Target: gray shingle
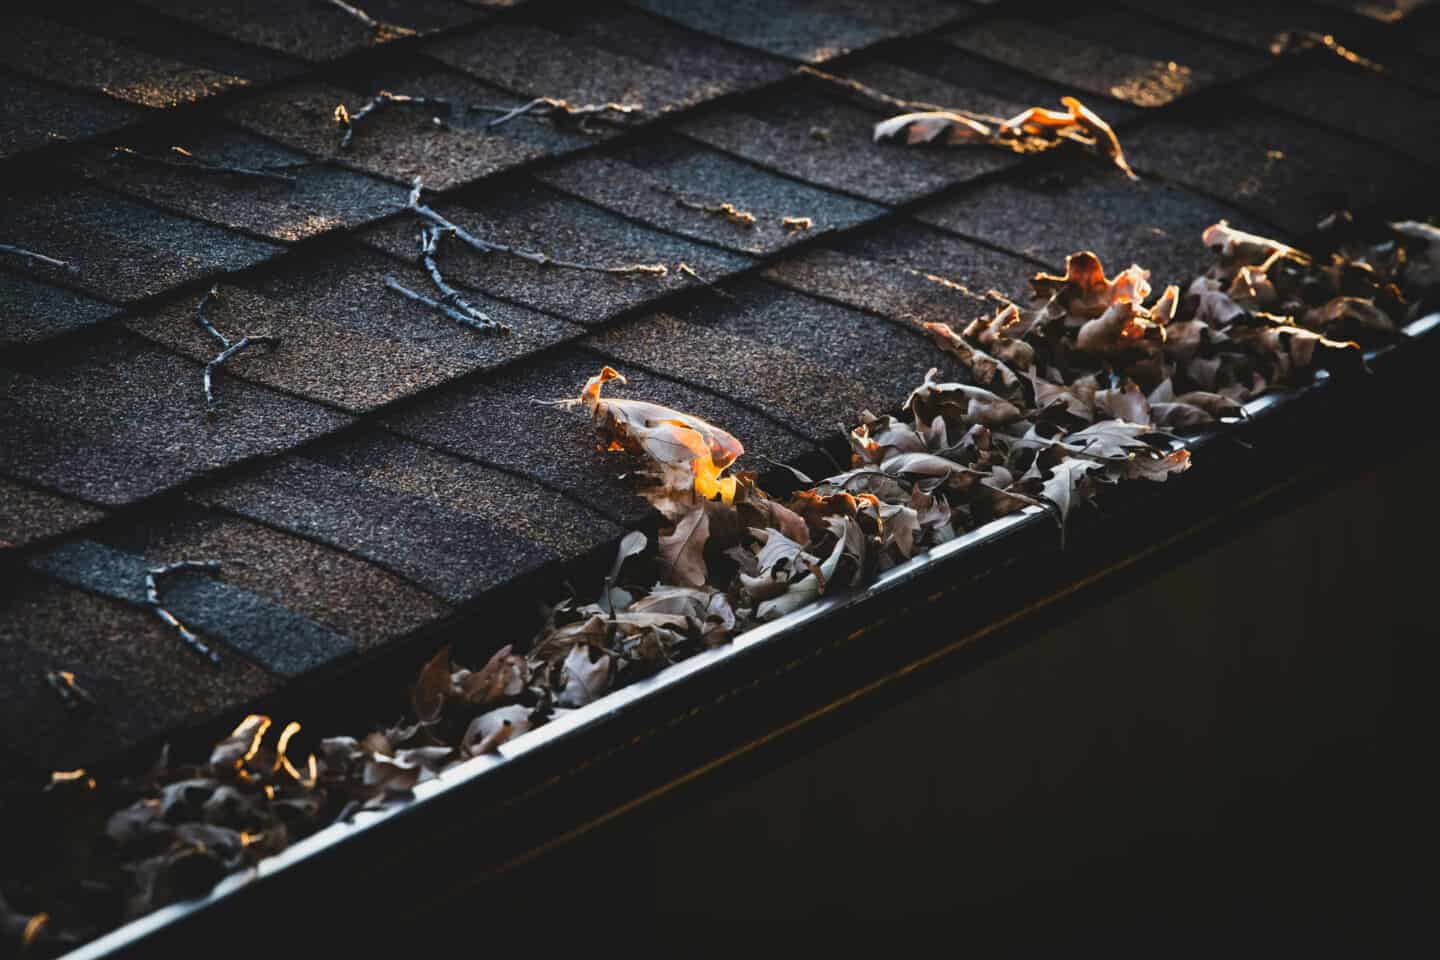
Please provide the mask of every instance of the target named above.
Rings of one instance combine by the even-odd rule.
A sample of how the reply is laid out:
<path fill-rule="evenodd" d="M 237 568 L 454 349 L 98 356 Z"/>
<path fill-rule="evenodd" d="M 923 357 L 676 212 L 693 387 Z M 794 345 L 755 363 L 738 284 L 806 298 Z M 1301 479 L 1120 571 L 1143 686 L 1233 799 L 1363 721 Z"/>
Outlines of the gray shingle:
<path fill-rule="evenodd" d="M 349 423 L 347 417 L 316 405 L 218 375 L 218 416 L 207 418 L 201 383 L 201 366 L 159 350 L 126 333 L 114 333 L 50 354 L 39 368 L 23 371 L 0 369 L 0 473 L 93 502 L 118 505 L 144 497 L 211 471 L 258 455 L 275 453 Z"/>
<path fill-rule="evenodd" d="M 26 274 L 73 285 L 102 300 L 119 303 L 140 299 L 220 272 L 246 269 L 276 254 L 282 247 L 159 211 L 92 186 L 78 186 L 61 183 L 40 192 L 13 193 L 0 201 L 0 234 L 6 242 L 69 263 L 65 269 L 0 251 L 0 260 Z"/>
<path fill-rule="evenodd" d="M 660 228 L 748 254 L 766 255 L 829 230 L 846 229 L 885 213 L 883 208 L 804 185 L 676 137 L 634 145 L 613 153 L 591 152 L 536 175 L 541 182 Z M 727 203 L 754 218 L 752 223 L 737 222 L 716 209 Z M 785 217 L 806 218 L 814 222 L 810 228 L 786 227 Z"/>

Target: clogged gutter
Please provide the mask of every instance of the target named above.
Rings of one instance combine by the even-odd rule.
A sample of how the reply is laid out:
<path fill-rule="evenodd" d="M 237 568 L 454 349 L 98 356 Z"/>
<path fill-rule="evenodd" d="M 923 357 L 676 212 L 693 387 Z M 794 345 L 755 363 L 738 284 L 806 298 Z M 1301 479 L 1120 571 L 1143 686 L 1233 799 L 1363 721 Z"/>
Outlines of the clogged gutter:
<path fill-rule="evenodd" d="M 49 787 L 56 800 L 88 812 L 76 822 L 103 822 L 103 838 L 74 863 L 76 897 L 60 898 L 49 913 L 21 913 L 0 902 L 0 936 L 44 950 L 59 950 L 169 902 L 202 894 L 222 878 L 359 809 L 403 802 L 415 785 L 611 691 L 827 595 L 861 589 L 879 572 L 1026 505 L 1044 505 L 1063 532 L 1068 516 L 1138 480 L 1164 482 L 1192 466 L 1183 436 L 1224 427 L 1249 399 L 1278 386 L 1302 383 L 1319 367 L 1341 374 L 1362 368 L 1361 346 L 1389 343 L 1440 282 L 1440 232 L 1427 224 L 1403 222 L 1381 243 L 1358 243 L 1346 221 L 1334 222 L 1332 249 L 1309 253 L 1217 223 L 1202 234 L 1216 261 L 1203 277 L 1155 293 L 1147 271 L 1133 265 L 1109 277 L 1094 253 L 1073 254 L 1062 276 L 1036 275 L 1030 306 L 1008 301 L 962 328 L 927 322 L 922 332 L 972 373 L 973 384 L 939 382 L 934 371 L 912 391 L 899 416 L 862 412 L 850 435 L 851 469 L 805 486 L 783 501 L 768 496 L 744 468 L 742 440 L 694 415 L 614 393 L 625 377 L 606 366 L 572 398 L 555 401 L 555 416 L 588 414 L 620 470 L 639 472 L 643 492 L 668 523 L 653 545 L 638 531 L 624 537 L 605 582 L 553 606 L 538 637 L 508 644 L 475 670 L 457 666 L 444 648 L 426 665 L 412 691 L 410 719 L 363 737 L 328 737 L 303 759 L 287 752 L 299 726 L 251 715 L 201 763 L 161 761 L 153 769 L 123 781 L 98 783 L 83 771 L 57 771 Z M 636 579 L 640 570 L 659 570 L 658 581 Z"/>

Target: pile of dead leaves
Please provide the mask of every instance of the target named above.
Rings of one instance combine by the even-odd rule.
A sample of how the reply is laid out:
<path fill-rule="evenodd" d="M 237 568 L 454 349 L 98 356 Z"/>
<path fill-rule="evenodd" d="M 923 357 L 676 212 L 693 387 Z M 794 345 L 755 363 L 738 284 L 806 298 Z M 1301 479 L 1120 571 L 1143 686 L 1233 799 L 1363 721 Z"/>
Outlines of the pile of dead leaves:
<path fill-rule="evenodd" d="M 1359 368 L 1362 344 L 1383 342 L 1418 311 L 1406 295 L 1440 282 L 1440 232 L 1425 223 L 1398 223 L 1390 240 L 1363 243 L 1336 219 L 1323 257 L 1217 223 L 1203 232 L 1215 264 L 1185 287 L 1153 288 L 1147 271 L 1133 265 L 1109 277 L 1092 252 L 1069 256 L 1064 275 L 1036 275 L 1028 305 L 1003 300 L 995 312 L 954 324 L 925 323 L 924 334 L 971 373 L 969 383 L 943 382 L 931 371 L 895 415 L 863 412 L 849 436 L 851 468 L 803 487 L 782 500 L 770 497 L 738 463 L 745 449 L 736 437 L 699 417 L 646 401 L 605 394 L 626 379 L 606 366 L 563 405 L 590 415 L 605 447 L 639 470 L 643 492 L 665 521 L 654 546 L 643 532 L 627 534 L 595 598 L 570 597 L 549 609 L 540 633 L 527 644 L 506 645 L 475 671 L 453 663 L 447 647 L 429 661 L 412 690 L 409 720 L 367 735 L 320 740 L 302 764 L 288 754 L 298 723 L 274 734 L 268 717 L 248 716 L 201 764 L 169 764 L 101 789 L 82 771 L 54 774 L 55 801 L 84 805 L 103 835 L 76 844 L 76 870 L 109 907 L 74 908 L 63 924 L 0 903 L 0 940 L 50 950 L 176 899 L 191 897 L 336 818 L 408 796 L 416 785 L 627 683 L 836 592 L 861 589 L 879 573 L 986 521 L 1035 504 L 1064 524 L 1072 511 L 1130 480 L 1164 481 L 1191 466 L 1183 436 L 1244 416 L 1241 404 L 1266 390 L 1303 381 L 1319 368 Z"/>

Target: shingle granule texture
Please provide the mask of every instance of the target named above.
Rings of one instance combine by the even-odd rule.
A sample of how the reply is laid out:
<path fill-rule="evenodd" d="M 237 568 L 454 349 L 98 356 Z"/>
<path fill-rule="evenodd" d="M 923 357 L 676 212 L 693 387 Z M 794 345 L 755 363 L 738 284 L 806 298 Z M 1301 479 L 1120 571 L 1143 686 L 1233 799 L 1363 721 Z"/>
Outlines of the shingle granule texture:
<path fill-rule="evenodd" d="M 0 473 L 94 502 L 118 505 L 148 496 L 213 470 L 259 455 L 280 452 L 303 440 L 345 426 L 347 417 L 316 405 L 218 375 L 219 415 L 207 417 L 201 385 L 201 366 L 159 350 L 126 333 L 116 333 L 51 356 L 42 367 L 24 371 L 0 369 Z"/>

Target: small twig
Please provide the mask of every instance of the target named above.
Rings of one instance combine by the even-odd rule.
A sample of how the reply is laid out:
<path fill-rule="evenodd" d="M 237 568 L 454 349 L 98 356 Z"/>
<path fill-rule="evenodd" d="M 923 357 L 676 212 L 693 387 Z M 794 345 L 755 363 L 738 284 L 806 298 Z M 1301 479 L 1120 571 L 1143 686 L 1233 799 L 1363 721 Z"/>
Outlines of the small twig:
<path fill-rule="evenodd" d="M 141 161 L 167 167 L 194 171 L 268 179 L 291 184 L 297 182 L 295 177 L 265 169 L 226 164 L 202 159 L 181 146 L 171 146 L 170 151 L 186 159 L 178 160 L 170 157 L 141 153 L 129 147 L 117 146 L 112 148 L 111 160 L 123 159 Z"/>
<path fill-rule="evenodd" d="M 387 287 L 460 323 L 482 331 L 503 330 L 509 329 L 495 321 L 485 323 L 447 304 L 427 296 L 402 285 L 392 276 L 387 276 L 384 281 Z"/>
<path fill-rule="evenodd" d="M 711 281 L 707 280 L 701 276 L 691 267 L 687 263 L 681 262 L 676 267 L 677 273 L 688 277 L 705 286 L 718 296 L 727 300 L 734 300 L 733 296 Z"/>
<path fill-rule="evenodd" d="M 0 243 L 0 251 L 11 254 L 36 260 L 49 265 L 69 270 L 74 269 L 69 262 L 50 257 L 27 249 L 12 245 Z"/>
<path fill-rule="evenodd" d="M 278 338 L 271 336 L 253 336 L 245 335 L 225 348 L 207 363 L 204 369 L 203 380 L 208 412 L 213 414 L 216 403 L 212 389 L 213 372 L 238 353 L 251 346 L 264 345 L 272 349 L 279 344 Z"/>
<path fill-rule="evenodd" d="M 335 122 L 345 130 L 338 148 L 344 150 L 350 147 L 358 124 L 378 109 L 389 106 L 426 106 L 438 109 L 445 114 L 449 114 L 452 109 L 451 101 L 443 98 L 396 94 L 386 90 L 380 90 L 374 97 L 352 115 L 343 103 L 336 106 L 334 113 Z M 438 115 L 434 120 L 439 121 Z"/>
<path fill-rule="evenodd" d="M 146 593 L 147 601 L 156 616 L 177 631 L 184 642 L 194 650 L 214 663 L 220 663 L 220 655 L 161 604 L 157 581 L 162 577 L 189 569 L 219 574 L 221 567 L 221 560 L 184 560 L 158 567 L 149 568 L 146 577 Z"/>
<path fill-rule="evenodd" d="M 633 264 L 618 266 L 608 266 L 556 259 L 542 253 L 509 246 L 477 237 L 452 222 L 420 201 L 423 184 L 420 177 L 415 177 L 407 207 L 481 253 L 495 252 L 510 255 L 539 265 L 613 274 L 644 274 L 658 276 L 667 276 L 668 268 L 662 264 Z"/>
<path fill-rule="evenodd" d="M 378 30 L 385 25 L 376 20 L 363 10 L 341 0 L 326 0 L 329 4 L 353 17 L 370 28 Z"/>
<path fill-rule="evenodd" d="M 73 672 L 66 670 L 59 671 L 47 671 L 44 676 L 48 684 L 61 700 L 65 707 L 72 710 L 77 708 L 83 704 L 93 704 L 94 700 L 91 694 L 78 684 Z"/>
<path fill-rule="evenodd" d="M 216 404 L 212 383 L 214 371 L 235 355 L 253 345 L 265 345 L 272 349 L 278 346 L 280 338 L 266 335 L 256 336 L 245 335 L 233 342 L 217 329 L 205 316 L 205 309 L 211 300 L 219 297 L 219 286 L 212 286 L 202 297 L 197 306 L 195 318 L 197 324 L 209 334 L 221 346 L 221 351 L 206 364 L 203 374 L 203 386 L 207 404 L 207 413 L 214 415 Z"/>
<path fill-rule="evenodd" d="M 998 125 L 1004 124 L 1003 118 L 967 110 L 943 106 L 923 101 L 906 100 L 886 93 L 855 80 L 829 73 L 808 65 L 802 65 L 795 72 L 811 76 L 846 89 L 872 102 L 904 112 L 925 112 L 942 111 L 956 113 L 982 122 Z"/>
<path fill-rule="evenodd" d="M 498 117 L 488 122 L 487 127 L 499 126 L 517 117 L 529 114 L 544 117 L 561 116 L 574 123 L 581 132 L 590 133 L 596 132 L 585 125 L 590 121 L 607 123 L 613 126 L 622 125 L 624 116 L 643 111 L 643 104 L 608 102 L 600 104 L 573 105 L 562 99 L 550 97 L 539 97 L 519 106 L 508 108 L 475 105 L 468 108 L 476 111 L 501 113 Z"/>
<path fill-rule="evenodd" d="M 440 238 L 445 231 L 436 226 L 421 228 L 420 236 L 421 248 L 421 261 L 436 288 L 441 294 L 441 303 L 471 318 L 469 325 L 480 330 L 495 330 L 508 333 L 509 328 L 466 300 L 459 291 L 444 280 L 435 259 Z"/>
<path fill-rule="evenodd" d="M 205 316 L 205 309 L 211 299 L 219 296 L 218 284 L 213 286 L 204 294 L 197 305 L 195 318 L 198 325 L 217 341 L 223 350 L 231 345 L 231 341 L 220 332 Z"/>
<path fill-rule="evenodd" d="M 812 218 L 807 216 L 785 216 L 781 218 L 782 226 L 789 231 L 807 231 L 813 228 L 814 222 Z"/>

